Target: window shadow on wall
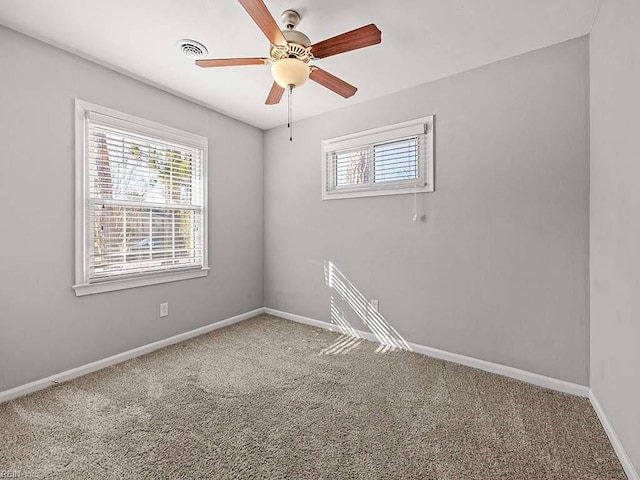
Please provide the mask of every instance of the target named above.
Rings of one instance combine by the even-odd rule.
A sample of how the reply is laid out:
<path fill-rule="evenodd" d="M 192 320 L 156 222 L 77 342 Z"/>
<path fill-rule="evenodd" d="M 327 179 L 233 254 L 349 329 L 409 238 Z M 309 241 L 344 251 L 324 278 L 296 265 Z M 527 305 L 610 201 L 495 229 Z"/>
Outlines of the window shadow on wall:
<path fill-rule="evenodd" d="M 375 309 L 371 305 L 366 298 L 348 279 L 333 262 L 325 260 L 324 264 L 325 282 L 361 321 L 365 328 L 372 333 L 381 345 L 376 351 L 382 353 L 395 349 L 412 351 L 410 346 L 388 321 Z M 337 304 L 334 295 L 331 296 L 330 312 L 331 322 L 346 338 L 341 341 L 345 342 L 347 337 L 359 340 L 362 336 L 349 320 L 346 314 Z"/>

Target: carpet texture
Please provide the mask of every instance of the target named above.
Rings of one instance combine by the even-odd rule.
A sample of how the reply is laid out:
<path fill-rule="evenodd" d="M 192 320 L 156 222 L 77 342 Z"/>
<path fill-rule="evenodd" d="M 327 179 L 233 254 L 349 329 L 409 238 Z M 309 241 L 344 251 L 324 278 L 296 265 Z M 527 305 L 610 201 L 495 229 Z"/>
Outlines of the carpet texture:
<path fill-rule="evenodd" d="M 626 478 L 588 400 L 557 393 L 489 373 L 408 352 L 382 350 L 379 345 L 264 315 L 0 405 L 0 472 L 18 472 L 25 478 L 88 479 L 426 479 L 451 480 L 472 479 L 585 479 L 602 480 Z"/>

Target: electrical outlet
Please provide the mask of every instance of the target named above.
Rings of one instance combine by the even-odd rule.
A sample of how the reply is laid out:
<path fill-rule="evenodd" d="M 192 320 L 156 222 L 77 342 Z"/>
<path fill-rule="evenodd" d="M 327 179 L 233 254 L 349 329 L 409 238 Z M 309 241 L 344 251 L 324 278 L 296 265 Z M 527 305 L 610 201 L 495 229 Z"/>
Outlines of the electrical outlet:
<path fill-rule="evenodd" d="M 370 303 L 372 307 L 375 311 L 379 311 L 379 301 L 376 299 L 371 299 Z"/>
<path fill-rule="evenodd" d="M 169 306 L 168 302 L 166 302 L 160 304 L 160 317 L 165 317 L 169 315 Z"/>

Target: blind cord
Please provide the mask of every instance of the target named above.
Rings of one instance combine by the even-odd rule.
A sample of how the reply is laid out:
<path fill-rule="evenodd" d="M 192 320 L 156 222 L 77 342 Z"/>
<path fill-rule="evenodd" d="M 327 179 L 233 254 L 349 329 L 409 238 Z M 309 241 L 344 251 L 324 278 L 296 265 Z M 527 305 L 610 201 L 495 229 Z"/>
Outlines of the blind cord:
<path fill-rule="evenodd" d="M 417 205 L 417 196 L 418 188 L 417 181 L 414 185 L 414 211 L 413 222 L 417 222 L 418 218 Z"/>
<path fill-rule="evenodd" d="M 417 196 L 418 190 L 418 184 L 417 181 L 414 185 L 414 211 L 413 222 L 417 222 L 418 218 Z M 428 124 L 424 123 L 424 134 L 427 135 L 428 133 Z"/>

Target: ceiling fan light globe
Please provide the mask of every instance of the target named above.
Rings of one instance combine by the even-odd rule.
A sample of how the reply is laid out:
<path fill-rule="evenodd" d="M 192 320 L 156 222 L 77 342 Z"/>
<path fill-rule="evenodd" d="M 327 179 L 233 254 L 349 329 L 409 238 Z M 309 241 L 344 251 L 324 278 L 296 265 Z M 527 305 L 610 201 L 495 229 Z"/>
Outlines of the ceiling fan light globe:
<path fill-rule="evenodd" d="M 283 58 L 272 64 L 272 74 L 274 79 L 277 84 L 284 88 L 288 88 L 290 86 L 299 87 L 305 84 L 309 78 L 310 70 L 308 65 L 304 62 L 295 58 Z"/>

